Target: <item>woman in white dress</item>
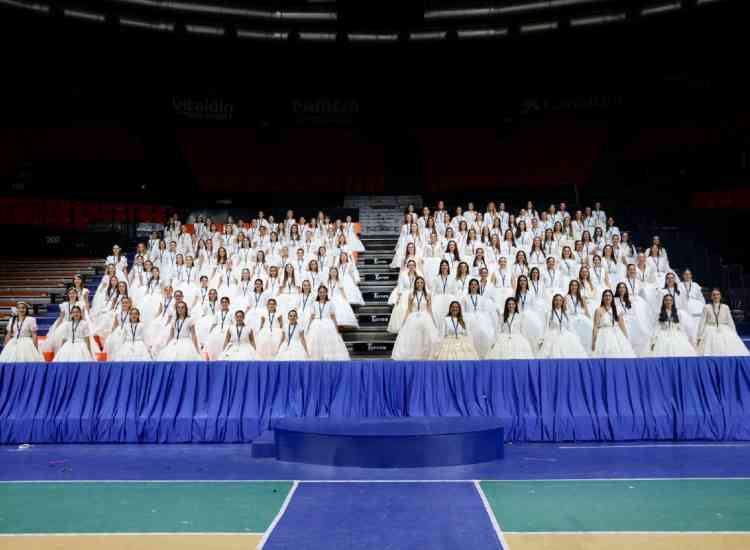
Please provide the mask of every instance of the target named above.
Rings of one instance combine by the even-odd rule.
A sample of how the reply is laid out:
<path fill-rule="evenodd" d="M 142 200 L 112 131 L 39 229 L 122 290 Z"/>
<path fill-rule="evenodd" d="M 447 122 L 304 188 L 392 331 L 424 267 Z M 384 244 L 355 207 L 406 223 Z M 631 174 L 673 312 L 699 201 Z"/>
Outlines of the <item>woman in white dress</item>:
<path fill-rule="evenodd" d="M 303 329 L 306 331 L 309 324 L 313 309 L 314 304 L 316 299 L 316 295 L 313 291 L 310 281 L 305 279 L 302 283 L 302 287 L 301 292 L 298 296 L 294 308 L 298 321 Z"/>
<path fill-rule="evenodd" d="M 164 348 L 169 340 L 173 321 L 175 317 L 175 302 L 171 285 L 167 284 L 163 290 L 163 298 L 155 319 L 148 325 L 147 340 L 151 352 L 155 357 Z"/>
<path fill-rule="evenodd" d="M 321 285 L 318 290 L 318 295 L 311 315 L 309 327 L 306 333 L 306 338 L 311 359 L 315 360 L 338 361 L 348 361 L 350 357 L 342 338 L 338 332 L 336 324 L 336 313 L 334 304 L 329 300 L 327 287 Z"/>
<path fill-rule="evenodd" d="M 686 269 L 683 273 L 683 280 L 677 285 L 680 291 L 679 297 L 677 300 L 678 308 L 686 312 L 696 321 L 696 325 L 700 322 L 701 318 L 704 314 L 704 309 L 706 301 L 701 288 L 693 279 L 693 275 L 691 269 Z"/>
<path fill-rule="evenodd" d="M 591 349 L 593 357 L 614 358 L 635 358 L 636 356 L 628 338 L 627 328 L 623 317 L 619 316 L 617 309 L 614 304 L 614 296 L 611 290 L 604 290 L 601 303 L 595 314 Z"/>
<path fill-rule="evenodd" d="M 544 328 L 544 322 L 543 318 L 533 306 L 531 296 L 529 290 L 529 283 L 526 275 L 520 275 L 516 280 L 516 288 L 515 297 L 518 313 L 523 317 L 522 328 L 522 333 L 533 347 L 537 345 L 542 336 Z"/>
<path fill-rule="evenodd" d="M 269 298 L 267 302 L 266 311 L 260 318 L 260 324 L 255 341 L 257 354 L 261 360 L 270 360 L 274 359 L 278 352 L 283 336 L 283 316 L 278 310 L 277 303 L 274 298 Z"/>
<path fill-rule="evenodd" d="M 112 254 L 105 259 L 105 265 L 111 264 L 115 266 L 115 274 L 118 278 L 118 280 L 127 280 L 127 275 L 128 265 L 126 257 L 122 254 L 122 250 L 118 245 L 114 245 L 112 249 Z"/>
<path fill-rule="evenodd" d="M 125 335 L 124 331 L 129 320 L 130 316 L 130 310 L 132 307 L 132 302 L 130 298 L 126 296 L 122 300 L 114 316 L 114 320 L 109 335 L 104 342 L 104 351 L 109 358 L 115 357 L 118 349 L 125 340 Z"/>
<path fill-rule="evenodd" d="M 657 244 L 653 244 L 648 251 L 648 261 L 655 271 L 655 283 L 657 287 L 662 287 L 665 283 L 666 276 L 670 273 L 675 273 L 670 269 L 668 258 L 665 251 L 662 251 L 661 247 Z"/>
<path fill-rule="evenodd" d="M 152 361 L 152 356 L 145 342 L 144 336 L 145 332 L 145 327 L 140 320 L 140 311 L 136 308 L 131 307 L 129 310 L 129 320 L 124 323 L 121 329 L 123 340 L 118 346 L 110 360 L 119 362 Z"/>
<path fill-rule="evenodd" d="M 565 306 L 566 312 L 570 321 L 572 330 L 577 334 L 585 350 L 592 349 L 592 338 L 594 325 L 588 309 L 586 300 L 581 293 L 581 287 L 578 280 L 574 279 L 569 282 L 567 295 L 565 297 Z"/>
<path fill-rule="evenodd" d="M 681 324 L 681 320 L 673 297 L 669 294 L 665 294 L 662 299 L 662 304 L 655 330 L 650 342 L 650 348 L 646 355 L 653 357 L 676 357 L 693 356 L 697 354 Z"/>
<path fill-rule="evenodd" d="M 358 320 L 348 300 L 348 296 L 345 290 L 344 285 L 340 278 L 339 270 L 332 266 L 329 270 L 329 276 L 326 285 L 328 289 L 330 300 L 334 303 L 336 312 L 336 322 L 339 327 L 350 328 L 359 328 Z"/>
<path fill-rule="evenodd" d="M 341 280 L 343 284 L 348 300 L 351 305 L 364 305 L 364 299 L 358 286 L 360 282 L 360 276 L 356 265 L 347 253 L 342 252 L 339 256 L 338 263 L 338 268 Z"/>
<path fill-rule="evenodd" d="M 458 301 L 453 301 L 449 307 L 449 314 L 443 319 L 442 328 L 442 340 L 435 356 L 436 360 L 445 360 L 449 361 L 458 360 L 478 360 L 479 356 L 476 350 L 467 325 L 463 318 L 462 313 L 461 306 Z"/>
<path fill-rule="evenodd" d="M 227 297 L 221 297 L 219 304 L 219 309 L 215 314 L 213 321 L 204 349 L 207 353 L 210 360 L 217 360 L 223 351 L 227 332 L 233 321 L 230 309 L 230 299 Z"/>
<path fill-rule="evenodd" d="M 575 358 L 587 358 L 588 354 L 581 344 L 580 340 L 572 330 L 570 320 L 565 310 L 565 301 L 559 293 L 552 298 L 551 311 L 546 320 L 544 332 L 540 344 L 539 357 L 560 359 Z"/>
<path fill-rule="evenodd" d="M 484 358 L 487 354 L 495 341 L 494 326 L 491 314 L 495 314 L 494 303 L 480 294 L 480 287 L 478 279 L 471 279 L 468 286 L 468 293 L 462 297 L 461 303 L 464 319 L 473 340 L 474 347 L 480 358 Z"/>
<path fill-rule="evenodd" d="M 353 223 L 351 216 L 347 216 L 344 224 L 343 225 L 343 231 L 346 236 L 349 247 L 352 252 L 364 252 L 365 248 L 358 236 L 356 232 L 355 223 Z"/>
<path fill-rule="evenodd" d="M 651 335 L 653 331 L 653 324 L 652 315 L 645 301 L 641 297 L 630 295 L 630 287 L 626 282 L 622 282 L 617 285 L 614 294 L 614 304 L 619 317 L 622 317 L 626 325 L 628 338 L 634 351 L 638 356 L 643 355 L 647 352 L 650 342 Z"/>
<path fill-rule="evenodd" d="M 203 357 L 201 356 L 194 321 L 189 316 L 187 304 L 180 302 L 175 306 L 176 314 L 171 329 L 170 340 L 166 346 L 161 351 L 156 358 L 157 361 L 167 361 L 171 362 L 180 361 L 203 361 Z"/>
<path fill-rule="evenodd" d="M 750 352 L 737 333 L 729 306 L 721 303 L 721 291 L 716 288 L 711 291 L 711 303 L 704 306 L 698 332 L 698 352 L 705 356 L 748 356 Z"/>
<path fill-rule="evenodd" d="M 454 293 L 453 284 L 453 278 L 451 275 L 449 262 L 444 259 L 440 261 L 437 275 L 432 283 L 431 304 L 431 308 L 435 327 L 442 326 L 444 317 L 448 314 L 449 304 L 458 298 Z"/>
<path fill-rule="evenodd" d="M 141 312 L 141 320 L 145 325 L 149 325 L 157 316 L 159 312 L 162 299 L 162 292 L 161 277 L 159 268 L 153 267 L 150 273 L 150 277 L 145 286 L 138 291 L 140 291 L 136 298 L 136 302 Z"/>
<path fill-rule="evenodd" d="M 85 285 L 85 279 L 84 275 L 80 274 L 75 274 L 73 278 L 73 282 L 72 286 L 78 292 L 79 300 L 83 309 L 90 310 L 91 301 L 90 300 L 90 293 L 88 289 Z"/>
<path fill-rule="evenodd" d="M 26 302 L 18 302 L 7 328 L 3 349 L 0 355 L 0 363 L 44 362 L 44 358 L 38 347 L 36 318 L 29 316 L 30 307 Z"/>
<path fill-rule="evenodd" d="M 310 358 L 305 337 L 305 331 L 304 324 L 300 321 L 298 313 L 295 309 L 289 311 L 287 318 L 287 325 L 283 333 L 282 341 L 275 359 L 279 361 L 304 361 Z"/>
<path fill-rule="evenodd" d="M 439 335 L 432 316 L 432 299 L 426 288 L 425 281 L 421 276 L 416 278 L 413 289 L 408 298 L 408 304 L 404 322 L 398 334 L 391 357 L 396 360 L 427 360 L 433 357 L 439 340 Z"/>
<path fill-rule="evenodd" d="M 438 233 L 434 232 L 430 234 L 430 241 L 428 245 L 426 245 L 423 254 L 423 271 L 426 278 L 431 282 L 438 273 L 441 262 L 442 264 L 443 249 L 439 240 Z"/>
<path fill-rule="evenodd" d="M 400 274 L 397 285 L 394 289 L 389 297 L 388 305 L 394 305 L 392 310 L 387 329 L 389 333 L 396 334 L 400 331 L 401 326 L 404 320 L 408 304 L 408 298 L 409 294 L 413 288 L 415 280 L 419 276 L 417 269 L 416 262 L 410 261 L 407 265 L 407 271 Z"/>
<path fill-rule="evenodd" d="M 679 314 L 681 327 L 687 334 L 691 344 L 697 342 L 697 337 L 698 325 L 700 318 L 693 317 L 689 313 L 681 304 L 687 305 L 687 300 L 682 297 L 682 293 L 677 283 L 674 273 L 669 272 L 665 276 L 665 282 L 662 294 L 672 296 L 675 306 Z"/>
<path fill-rule="evenodd" d="M 218 360 L 224 361 L 254 361 L 259 359 L 255 346 L 253 331 L 254 330 L 245 323 L 245 314 L 241 309 L 235 312 L 235 320 L 233 325 L 226 329 L 224 348 Z"/>
<path fill-rule="evenodd" d="M 91 351 L 89 338 L 90 334 L 88 325 L 83 319 L 82 311 L 80 307 L 76 305 L 71 308 L 70 313 L 70 320 L 63 323 L 61 328 L 59 337 L 62 344 L 60 348 L 56 353 L 53 362 L 86 362 L 95 361 Z"/>
<path fill-rule="evenodd" d="M 285 315 L 295 304 L 300 291 L 300 287 L 301 281 L 299 281 L 293 264 L 287 262 L 283 269 L 283 276 L 281 285 L 275 297 L 277 301 L 278 310 L 281 315 Z"/>
<path fill-rule="evenodd" d="M 505 302 L 504 309 L 494 344 L 487 355 L 487 359 L 501 360 L 518 359 L 530 359 L 534 358 L 532 348 L 527 339 L 523 334 L 523 316 L 517 312 L 517 303 L 514 297 L 509 297 Z"/>
<path fill-rule="evenodd" d="M 45 352 L 51 352 L 56 353 L 62 345 L 63 325 L 71 320 L 71 314 L 72 308 L 77 306 L 83 311 L 78 301 L 78 293 L 74 288 L 70 288 L 67 292 L 68 301 L 60 304 L 58 317 L 48 331 L 45 339 L 40 346 L 40 351 Z"/>

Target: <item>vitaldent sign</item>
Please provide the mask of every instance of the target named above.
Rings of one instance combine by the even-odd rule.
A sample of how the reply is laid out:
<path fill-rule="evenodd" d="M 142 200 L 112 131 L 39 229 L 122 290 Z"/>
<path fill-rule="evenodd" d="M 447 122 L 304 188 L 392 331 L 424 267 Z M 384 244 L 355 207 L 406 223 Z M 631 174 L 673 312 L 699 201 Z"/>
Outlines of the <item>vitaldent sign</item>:
<path fill-rule="evenodd" d="M 226 102 L 220 98 L 197 98 L 172 96 L 172 106 L 176 115 L 182 117 L 201 120 L 224 121 L 229 121 L 233 119 L 234 113 L 234 104 Z"/>

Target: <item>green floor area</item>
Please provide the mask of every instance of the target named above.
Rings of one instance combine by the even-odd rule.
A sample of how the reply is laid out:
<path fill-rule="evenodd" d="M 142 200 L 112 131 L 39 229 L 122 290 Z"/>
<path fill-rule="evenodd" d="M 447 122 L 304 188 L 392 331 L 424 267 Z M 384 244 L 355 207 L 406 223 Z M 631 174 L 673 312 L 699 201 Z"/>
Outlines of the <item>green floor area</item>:
<path fill-rule="evenodd" d="M 181 533 L 201 532 L 262 533 L 270 525 L 292 486 L 291 482 L 245 483 L 38 483 L 0 484 L 0 533 L 146 533 L 150 532 Z"/>
<path fill-rule="evenodd" d="M 632 480 L 592 481 L 510 481 L 482 482 L 482 487 L 491 505 L 502 530 L 508 532 L 549 532 L 636 531 L 685 532 L 750 531 L 750 480 L 717 479 L 713 480 L 658 480 L 636 481 Z"/>

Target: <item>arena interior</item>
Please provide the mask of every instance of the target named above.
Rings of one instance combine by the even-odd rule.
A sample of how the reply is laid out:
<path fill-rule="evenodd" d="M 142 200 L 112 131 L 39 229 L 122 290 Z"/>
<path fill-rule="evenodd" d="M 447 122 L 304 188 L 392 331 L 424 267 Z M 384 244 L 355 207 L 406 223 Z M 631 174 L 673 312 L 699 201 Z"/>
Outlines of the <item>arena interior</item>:
<path fill-rule="evenodd" d="M 743 550 L 750 547 L 750 317 L 746 223 L 750 202 L 750 87 L 743 71 L 745 24 L 740 0 L 181 0 L 0 0 L 0 43 L 5 54 L 0 100 L 0 357 L 0 550 L 26 549 L 505 550 Z"/>

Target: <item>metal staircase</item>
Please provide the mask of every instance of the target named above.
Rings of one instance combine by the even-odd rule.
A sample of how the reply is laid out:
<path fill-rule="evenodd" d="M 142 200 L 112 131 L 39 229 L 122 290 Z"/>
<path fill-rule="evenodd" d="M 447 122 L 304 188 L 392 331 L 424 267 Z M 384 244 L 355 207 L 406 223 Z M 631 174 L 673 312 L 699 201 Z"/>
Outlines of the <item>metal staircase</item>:
<path fill-rule="evenodd" d="M 391 308 L 387 303 L 391 292 L 397 283 L 399 271 L 389 267 L 393 257 L 403 213 L 408 204 L 414 204 L 417 208 L 421 208 L 421 196 L 353 196 L 345 198 L 345 206 L 349 208 L 359 208 L 359 219 L 362 226 L 361 240 L 366 248 L 365 252 L 359 255 L 357 263 L 361 278 L 360 286 L 365 302 L 356 312 L 360 326 L 358 330 L 342 333 L 353 359 L 375 359 L 390 358 L 396 336 L 387 332 Z"/>

